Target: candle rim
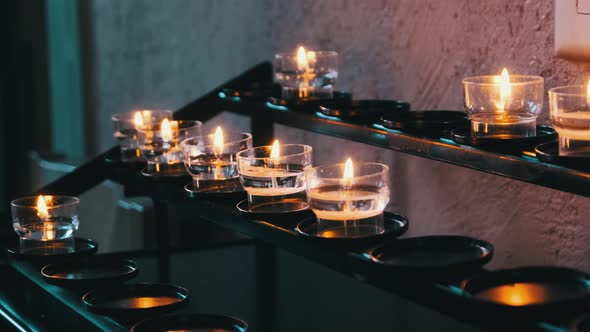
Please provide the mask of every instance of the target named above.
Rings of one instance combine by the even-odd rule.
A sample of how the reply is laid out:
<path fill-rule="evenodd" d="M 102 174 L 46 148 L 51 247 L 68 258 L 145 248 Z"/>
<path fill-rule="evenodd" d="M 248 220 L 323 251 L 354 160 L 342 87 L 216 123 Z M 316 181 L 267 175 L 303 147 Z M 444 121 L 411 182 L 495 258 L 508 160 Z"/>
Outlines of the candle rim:
<path fill-rule="evenodd" d="M 170 123 L 174 121 L 178 123 L 178 128 L 177 130 L 179 131 L 197 128 L 202 126 L 204 124 L 200 121 L 196 120 L 179 120 L 169 119 Z M 141 128 L 137 129 L 138 132 L 160 132 L 160 129 L 161 123 L 164 119 L 159 123 L 150 125 L 145 125 Z M 187 126 L 181 126 L 183 125 L 189 125 Z"/>
<path fill-rule="evenodd" d="M 384 174 L 389 174 L 390 168 L 389 166 L 383 163 L 376 162 L 362 161 L 353 161 L 353 167 L 360 165 L 365 165 L 369 164 L 382 166 L 383 168 L 381 171 L 370 174 L 360 175 L 353 175 L 352 179 L 362 179 L 371 177 L 380 176 Z M 305 170 L 306 173 L 317 171 L 321 168 L 340 167 L 343 169 L 345 165 L 345 161 L 344 163 L 335 163 L 322 165 L 313 167 Z M 341 175 L 340 177 L 321 177 L 322 181 L 326 181 L 326 180 L 330 181 L 332 180 L 340 182 L 344 179 Z"/>
<path fill-rule="evenodd" d="M 279 52 L 274 55 L 274 59 L 292 58 L 296 60 L 297 58 L 297 53 L 293 54 L 293 52 Z M 320 56 L 338 56 L 338 52 L 336 51 L 321 51 L 307 50 L 306 48 L 306 52 L 310 51 L 315 53 L 317 59 L 319 55 Z"/>
<path fill-rule="evenodd" d="M 462 82 L 466 85 L 491 86 L 501 86 L 501 81 L 493 82 L 487 81 L 484 79 L 491 80 L 499 77 L 502 75 L 481 75 L 477 76 L 471 76 L 463 78 Z M 510 85 L 513 86 L 523 85 L 544 82 L 543 76 L 533 75 L 510 74 Z"/>
<path fill-rule="evenodd" d="M 28 208 L 37 208 L 37 204 L 36 200 L 38 199 L 39 195 L 46 197 L 51 197 L 54 202 L 57 199 L 71 199 L 71 201 L 68 201 L 61 204 L 57 204 L 47 205 L 47 209 L 54 209 L 60 207 L 65 207 L 79 204 L 80 200 L 77 196 L 62 195 L 40 194 L 38 195 L 21 197 L 11 201 L 11 207 Z M 34 203 L 30 204 L 22 203 L 20 202 L 28 202 L 29 200 Z"/>
<path fill-rule="evenodd" d="M 198 146 L 207 147 L 214 146 L 214 143 L 200 145 L 196 143 L 200 142 L 204 138 L 210 139 L 209 136 L 213 135 L 211 134 L 203 135 L 193 136 L 186 139 L 181 142 L 181 146 Z M 252 134 L 250 133 L 235 131 L 224 131 L 223 136 L 224 134 L 224 140 L 228 135 L 237 134 L 242 135 L 241 139 L 224 142 L 222 146 L 226 146 L 232 144 L 244 142 L 252 139 Z M 194 144 L 190 141 L 197 140 Z"/>
<path fill-rule="evenodd" d="M 279 157 L 270 157 L 270 151 L 272 148 L 272 143 L 271 145 L 267 145 L 254 147 L 243 150 L 237 153 L 236 156 L 237 158 L 251 160 L 269 160 L 273 159 L 274 160 L 278 159 L 280 160 L 284 158 L 290 158 L 307 154 L 313 152 L 312 146 L 304 144 L 279 144 L 281 151 L 285 151 L 281 148 L 285 147 L 296 146 L 303 146 L 304 151 L 296 153 L 284 155 L 280 155 Z M 265 157 L 254 157 L 242 155 L 251 152 L 252 152 L 258 149 L 264 149 L 262 148 L 269 150 L 269 156 Z"/>
<path fill-rule="evenodd" d="M 136 112 L 144 112 L 148 111 L 153 113 L 162 115 L 162 116 L 158 118 L 164 119 L 163 118 L 168 116 L 172 117 L 173 115 L 173 111 L 168 109 L 133 109 L 133 110 L 122 112 L 116 113 L 111 116 L 112 121 L 129 121 L 133 122 L 134 118 Z"/>
<path fill-rule="evenodd" d="M 554 87 L 548 90 L 548 94 L 553 94 L 561 96 L 583 97 L 587 97 L 587 89 L 588 85 L 586 84 L 576 84 L 572 85 L 569 85 Z M 581 89 L 582 92 L 578 93 L 572 92 L 560 92 L 560 90 L 566 90 L 568 89 Z"/>

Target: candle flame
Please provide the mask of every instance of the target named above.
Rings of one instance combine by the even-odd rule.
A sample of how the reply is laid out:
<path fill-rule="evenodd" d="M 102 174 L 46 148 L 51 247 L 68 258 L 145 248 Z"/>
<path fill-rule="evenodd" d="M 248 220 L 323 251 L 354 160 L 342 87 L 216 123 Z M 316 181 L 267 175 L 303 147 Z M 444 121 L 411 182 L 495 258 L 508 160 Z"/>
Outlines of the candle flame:
<path fill-rule="evenodd" d="M 280 144 L 278 139 L 275 139 L 275 140 L 272 145 L 270 156 L 271 161 L 272 160 L 276 160 L 279 159 L 280 155 Z"/>
<path fill-rule="evenodd" d="M 136 129 L 138 129 L 144 126 L 143 116 L 142 115 L 140 111 L 136 111 L 134 115 L 134 124 Z"/>
<path fill-rule="evenodd" d="M 502 109 L 504 110 L 507 108 L 508 104 L 508 100 L 510 99 L 511 95 L 511 85 L 510 78 L 508 72 L 506 68 L 504 68 L 501 73 L 500 78 L 500 101 Z"/>
<path fill-rule="evenodd" d="M 44 195 L 39 195 L 38 199 L 37 200 L 37 216 L 42 219 L 45 219 L 49 218 L 49 214 L 46 202 L 46 197 L 42 196 Z"/>
<path fill-rule="evenodd" d="M 345 163 L 343 175 L 343 179 L 351 179 L 354 177 L 353 164 L 351 157 L 347 158 L 347 159 Z"/>
<path fill-rule="evenodd" d="M 213 144 L 214 146 L 214 150 L 217 155 L 221 155 L 223 154 L 223 150 L 224 140 L 222 129 L 221 127 L 217 127 L 215 132 L 214 135 L 214 140 Z"/>
<path fill-rule="evenodd" d="M 301 45 L 298 49 L 297 54 L 297 59 L 298 69 L 301 70 L 307 70 L 308 68 L 308 64 L 307 53 L 304 47 L 302 46 Z"/>
<path fill-rule="evenodd" d="M 173 138 L 171 126 L 169 120 L 166 118 L 162 121 L 160 131 L 161 129 L 162 140 L 167 141 L 172 141 Z"/>

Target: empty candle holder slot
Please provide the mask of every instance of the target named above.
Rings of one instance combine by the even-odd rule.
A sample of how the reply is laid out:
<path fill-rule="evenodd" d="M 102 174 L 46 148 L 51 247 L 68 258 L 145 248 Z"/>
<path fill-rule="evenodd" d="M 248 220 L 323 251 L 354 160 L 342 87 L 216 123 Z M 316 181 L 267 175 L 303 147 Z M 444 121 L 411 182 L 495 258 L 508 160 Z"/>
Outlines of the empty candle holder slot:
<path fill-rule="evenodd" d="M 19 237 L 20 247 L 19 253 L 24 254 L 31 252 L 48 255 L 69 253 L 75 251 L 74 233 L 78 230 L 79 222 L 78 217 L 79 199 L 71 196 L 49 195 L 41 195 L 17 199 L 11 202 L 11 206 L 13 225 L 15 231 Z"/>
<path fill-rule="evenodd" d="M 321 166 L 309 169 L 305 174 L 308 202 L 318 221 L 317 234 L 321 237 L 361 237 L 374 236 L 384 232 L 383 217 L 383 211 L 388 203 L 390 194 L 389 185 L 390 180 L 389 167 L 383 164 L 370 162 L 359 162 L 354 165 L 350 157 L 346 163 Z"/>
<path fill-rule="evenodd" d="M 559 137 L 559 156 L 570 157 L 590 157 L 590 80 L 587 85 L 577 85 L 558 87 L 549 90 L 550 117 L 552 124 L 558 133 Z"/>
<path fill-rule="evenodd" d="M 201 136 L 201 132 L 202 122 L 193 120 L 171 121 L 164 119 L 160 124 L 149 126 L 145 126 L 138 130 L 138 141 L 142 156 L 147 160 L 147 166 L 141 173 L 146 176 L 173 176 L 177 177 L 186 175 L 186 171 L 183 160 L 183 153 L 180 147 L 180 142 L 194 136 Z"/>
<path fill-rule="evenodd" d="M 227 192 L 244 191 L 239 182 L 238 163 L 236 159 L 236 154 L 241 151 L 252 148 L 252 135 L 248 133 L 232 132 L 224 132 L 219 126 L 215 132 L 209 135 L 193 137 L 183 141 L 181 147 L 184 154 L 184 164 L 193 181 L 184 188 L 187 190 L 198 192 L 209 193 L 214 192 L 218 193 Z"/>
<path fill-rule="evenodd" d="M 533 151 L 537 145 L 557 139 L 557 133 L 552 127 L 543 125 L 538 125 L 536 129 L 536 136 L 504 138 L 496 136 L 473 136 L 468 128 L 465 127 L 453 129 L 450 134 L 453 141 L 460 144 L 475 146 L 488 150 L 510 153 L 515 153 L 525 151 Z"/>
<path fill-rule="evenodd" d="M 469 124 L 469 119 L 465 112 L 457 111 L 435 110 L 429 110 L 425 111 L 397 112 L 390 112 L 381 116 L 381 124 L 387 128 L 430 137 L 433 136 L 439 137 L 448 135 L 449 132 L 455 128 L 465 126 Z"/>
<path fill-rule="evenodd" d="M 306 190 L 306 184 L 304 180 L 304 171 L 312 166 L 312 147 L 307 145 L 295 144 L 280 145 L 277 140 L 273 145 L 257 147 L 239 152 L 237 156 L 240 181 L 248 195 L 248 208 L 250 212 L 281 213 L 288 211 L 297 211 L 307 209 Z"/>
<path fill-rule="evenodd" d="M 331 51 L 307 51 L 302 46 L 294 53 L 279 53 L 275 55 L 273 64 L 275 81 L 282 86 L 282 99 L 331 99 L 333 95 L 333 88 L 338 76 L 338 53 Z"/>
<path fill-rule="evenodd" d="M 385 114 L 396 114 L 402 112 L 406 112 L 410 110 L 410 104 L 406 102 L 394 100 L 352 100 L 348 103 L 340 101 L 331 100 L 320 104 L 319 107 L 319 111 L 324 115 L 337 117 L 348 120 L 371 121 L 377 120 L 381 116 Z"/>
<path fill-rule="evenodd" d="M 463 79 L 465 110 L 471 120 L 471 137 L 490 137 L 503 138 L 528 137 L 536 135 L 536 120 L 542 109 L 544 92 L 543 88 L 544 84 L 543 78 L 539 76 L 519 75 L 510 75 L 505 68 L 501 75 L 493 75 L 470 77 Z"/>
<path fill-rule="evenodd" d="M 137 110 L 133 111 L 115 114 L 111 117 L 114 128 L 114 136 L 117 140 L 120 146 L 120 162 L 132 162 L 143 161 L 139 147 L 138 140 L 138 130 L 146 126 L 152 126 L 159 123 L 165 118 L 172 118 L 173 111 L 168 110 Z M 110 160 L 114 160 L 112 156 Z"/>

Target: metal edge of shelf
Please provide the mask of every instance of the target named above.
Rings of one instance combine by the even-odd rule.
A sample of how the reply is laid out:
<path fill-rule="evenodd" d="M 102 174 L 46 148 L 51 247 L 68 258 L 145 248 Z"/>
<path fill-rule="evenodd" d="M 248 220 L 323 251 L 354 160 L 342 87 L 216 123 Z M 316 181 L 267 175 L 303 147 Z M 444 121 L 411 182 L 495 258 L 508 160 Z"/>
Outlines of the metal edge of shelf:
<path fill-rule="evenodd" d="M 50 284 L 44 281 L 39 271 L 41 269 L 31 264 L 19 264 L 9 263 L 12 267 L 30 280 L 46 292 L 50 294 L 80 316 L 102 330 L 111 331 L 128 331 L 128 327 L 121 325 L 116 321 L 109 317 L 92 313 L 85 308 L 79 295 L 76 300 L 72 299 L 75 293 L 68 289 L 63 289 L 59 286 Z"/>
<path fill-rule="evenodd" d="M 368 125 L 351 123 L 319 116 L 308 112 L 293 110 L 282 107 L 269 107 L 262 104 L 241 105 L 228 105 L 224 110 L 244 115 L 254 116 L 264 112 L 276 123 L 320 134 L 349 140 L 395 151 L 484 172 L 583 196 L 590 197 L 590 173 L 568 168 L 563 166 L 542 162 L 535 158 L 527 155 L 502 154 L 495 152 L 458 144 L 449 139 L 420 137 L 395 130 L 391 130 L 375 124 Z"/>

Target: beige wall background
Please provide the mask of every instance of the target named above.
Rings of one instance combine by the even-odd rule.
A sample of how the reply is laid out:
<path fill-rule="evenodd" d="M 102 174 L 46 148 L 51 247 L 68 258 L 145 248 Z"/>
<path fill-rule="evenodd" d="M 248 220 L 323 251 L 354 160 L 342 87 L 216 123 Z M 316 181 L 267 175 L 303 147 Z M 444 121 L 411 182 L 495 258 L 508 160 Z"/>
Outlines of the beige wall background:
<path fill-rule="evenodd" d="M 414 109 L 462 109 L 462 80 L 464 76 L 497 73 L 505 66 L 513 73 L 542 75 L 547 89 L 559 85 L 582 82 L 590 76 L 590 65 L 557 59 L 553 55 L 553 0 L 380 0 L 299 0 L 201 1 L 179 0 L 157 1 L 136 0 L 130 1 L 96 0 L 92 3 L 93 77 L 95 114 L 98 127 L 97 148 L 104 149 L 113 143 L 108 115 L 135 107 L 163 107 L 176 109 L 258 62 L 270 59 L 275 52 L 294 49 L 299 43 L 313 48 L 335 50 L 340 53 L 339 89 L 350 91 L 358 98 L 395 98 L 409 101 Z M 347 154 L 359 159 L 385 162 L 392 166 L 392 209 L 407 215 L 411 221 L 410 235 L 437 234 L 467 234 L 491 241 L 496 247 L 496 256 L 490 266 L 495 268 L 529 264 L 550 264 L 574 267 L 590 271 L 590 199 L 433 161 L 281 127 L 276 131 L 284 141 L 309 143 L 322 154 L 316 154 L 315 164 L 342 161 Z M 226 115 L 222 121 L 238 128 L 244 125 L 242 120 Z M 548 108 L 544 107 L 541 122 L 548 121 Z M 392 327 L 400 318 L 391 318 Z"/>

